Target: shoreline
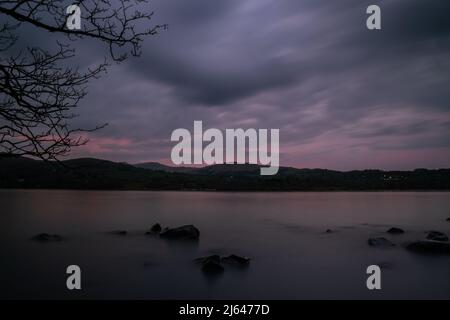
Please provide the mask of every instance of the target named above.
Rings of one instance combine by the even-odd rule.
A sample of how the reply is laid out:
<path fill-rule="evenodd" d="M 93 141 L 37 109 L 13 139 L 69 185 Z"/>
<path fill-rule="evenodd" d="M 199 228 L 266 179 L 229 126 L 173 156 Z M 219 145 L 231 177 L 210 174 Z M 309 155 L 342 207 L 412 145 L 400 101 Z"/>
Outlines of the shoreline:
<path fill-rule="evenodd" d="M 445 193 L 450 193 L 450 189 L 414 189 L 392 190 L 388 189 L 382 190 L 340 190 L 232 190 L 190 189 L 180 190 L 182 189 L 79 189 L 75 188 L 71 189 L 63 188 L 0 188 L 0 191 L 34 191 L 38 190 L 47 191 L 87 191 L 110 192 L 172 192 L 177 193 L 181 192 L 200 193 L 434 193 L 438 192 Z"/>

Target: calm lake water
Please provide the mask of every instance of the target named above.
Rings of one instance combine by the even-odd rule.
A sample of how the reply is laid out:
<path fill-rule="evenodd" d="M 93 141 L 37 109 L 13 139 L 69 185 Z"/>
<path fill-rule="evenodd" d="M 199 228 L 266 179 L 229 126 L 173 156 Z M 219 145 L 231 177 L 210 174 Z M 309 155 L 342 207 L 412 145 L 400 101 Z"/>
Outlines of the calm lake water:
<path fill-rule="evenodd" d="M 268 193 L 56 191 L 40 190 L 0 190 L 0 299 L 18 298 L 49 299 L 57 298 L 196 299 L 280 299 L 349 298 L 356 299 L 403 298 L 450 299 L 450 256 L 424 256 L 406 251 L 403 246 L 407 241 L 424 238 L 427 230 L 437 230 L 450 234 L 450 222 L 445 221 L 450 215 L 450 192 L 402 192 Z M 232 253 L 251 257 L 252 261 L 247 269 L 227 269 L 222 275 L 210 278 L 204 275 L 192 259 L 213 254 L 227 255 Z M 200 240 L 196 243 L 172 242 L 144 234 L 156 222 L 171 227 L 194 223 L 201 231 Z M 369 291 L 366 287 L 366 267 L 372 264 L 382 265 L 382 291 Z M 82 290 L 75 292 L 66 290 L 66 267 L 73 263 L 82 268 Z M 393 249 L 369 248 L 367 239 L 373 236 L 384 236 L 397 244 Z M 29 239 L 42 232 L 60 234 L 67 240 L 57 243 L 40 243 Z M 390 226 L 400 226 L 408 232 L 404 235 L 391 236 L 384 233 Z M 107 232 L 118 229 L 128 230 L 128 236 L 111 235 Z M 324 232 L 328 229 L 335 230 L 330 235 Z"/>

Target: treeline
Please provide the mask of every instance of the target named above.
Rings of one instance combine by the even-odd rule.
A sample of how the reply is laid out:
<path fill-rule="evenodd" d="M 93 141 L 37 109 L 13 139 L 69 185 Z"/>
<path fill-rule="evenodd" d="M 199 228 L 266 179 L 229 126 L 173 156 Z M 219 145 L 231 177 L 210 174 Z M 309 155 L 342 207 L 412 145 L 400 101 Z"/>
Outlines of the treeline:
<path fill-rule="evenodd" d="M 429 170 L 419 169 L 412 171 L 392 171 L 368 170 L 344 172 L 320 169 L 307 169 L 281 168 L 278 174 L 274 176 L 259 176 L 259 166 L 249 165 L 218 165 L 195 170 L 189 173 L 181 173 L 147 169 L 124 163 L 118 163 L 95 159 L 78 159 L 65 161 L 59 164 L 39 161 L 21 157 L 12 157 L 0 156 L 0 188 L 15 188 L 32 189 L 36 188 L 51 189 L 82 189 L 105 190 L 206 190 L 229 191 L 355 191 L 371 190 L 375 191 L 390 190 L 450 190 L 450 169 Z"/>

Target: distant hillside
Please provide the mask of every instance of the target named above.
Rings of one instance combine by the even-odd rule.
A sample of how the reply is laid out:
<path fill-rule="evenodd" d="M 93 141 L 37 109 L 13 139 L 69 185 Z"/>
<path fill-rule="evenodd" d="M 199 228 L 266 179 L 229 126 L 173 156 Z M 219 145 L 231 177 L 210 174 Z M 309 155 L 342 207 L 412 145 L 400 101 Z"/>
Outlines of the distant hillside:
<path fill-rule="evenodd" d="M 157 171 L 172 172 L 185 173 L 196 174 L 209 175 L 232 174 L 237 172 L 241 173 L 260 174 L 260 165 L 238 164 L 220 164 L 202 167 L 200 168 L 191 167 L 173 166 L 169 166 L 156 162 L 149 162 L 145 163 L 134 164 L 135 167 L 147 169 Z"/>
<path fill-rule="evenodd" d="M 157 162 L 150 162 L 146 163 L 135 164 L 134 166 L 140 168 L 157 171 L 187 173 L 201 175 L 226 175 L 231 176 L 236 174 L 249 176 L 253 175 L 256 176 L 260 176 L 260 170 L 262 166 L 254 164 L 219 164 L 213 165 L 197 168 L 191 167 L 187 167 L 169 166 L 161 164 Z M 292 174 L 300 172 L 302 170 L 311 170 L 309 169 L 300 169 L 285 167 L 280 167 L 278 175 Z M 318 169 L 318 170 L 327 171 L 329 170 Z"/>
<path fill-rule="evenodd" d="M 171 167 L 155 163 L 148 165 L 146 169 L 142 164 L 133 166 L 129 164 L 89 158 L 76 159 L 64 161 L 59 164 L 46 162 L 20 157 L 8 157 L 0 155 L 0 188 L 98 189 L 111 190 L 209 190 L 232 191 L 334 191 L 347 190 L 351 191 L 366 190 L 450 190 L 450 169 L 431 170 L 419 169 L 412 171 L 392 171 L 368 170 L 344 172 L 320 169 L 299 169 L 282 167 L 276 176 L 260 176 L 259 165 L 215 165 L 202 168 L 184 168 L 185 172 L 177 172 Z"/>
<path fill-rule="evenodd" d="M 197 169 L 198 168 L 185 167 L 181 167 L 169 166 L 156 162 L 148 162 L 144 163 L 134 164 L 135 167 L 151 170 L 158 171 L 173 172 L 190 173 L 194 173 Z"/>

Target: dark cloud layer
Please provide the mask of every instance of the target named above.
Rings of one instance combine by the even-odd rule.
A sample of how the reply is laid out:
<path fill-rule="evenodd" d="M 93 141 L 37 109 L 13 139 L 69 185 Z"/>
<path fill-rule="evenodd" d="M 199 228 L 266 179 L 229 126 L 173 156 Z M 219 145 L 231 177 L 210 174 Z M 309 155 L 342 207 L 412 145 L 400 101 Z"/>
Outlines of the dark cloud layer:
<path fill-rule="evenodd" d="M 154 23 L 169 23 L 169 29 L 157 36 L 146 40 L 142 56 L 113 67 L 107 75 L 91 85 L 90 95 L 83 101 L 77 125 L 91 125 L 101 122 L 110 122 L 110 127 L 94 134 L 90 145 L 77 151 L 75 155 L 88 155 L 132 162 L 154 160 L 170 162 L 170 132 L 179 127 L 192 128 L 193 120 L 203 120 L 206 127 L 231 128 L 237 127 L 280 128 L 282 165 L 345 169 L 373 167 L 406 169 L 416 167 L 450 167 L 450 34 L 450 1 L 396 0 L 383 1 L 367 0 L 155 0 L 150 2 L 149 9 L 155 12 Z M 88 65 L 99 61 L 107 51 L 100 45 L 78 43 L 79 62 Z M 379 4 L 382 10 L 382 31 L 370 31 L 365 28 L 366 9 L 369 4 Z"/>

